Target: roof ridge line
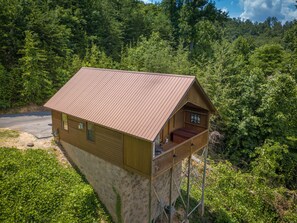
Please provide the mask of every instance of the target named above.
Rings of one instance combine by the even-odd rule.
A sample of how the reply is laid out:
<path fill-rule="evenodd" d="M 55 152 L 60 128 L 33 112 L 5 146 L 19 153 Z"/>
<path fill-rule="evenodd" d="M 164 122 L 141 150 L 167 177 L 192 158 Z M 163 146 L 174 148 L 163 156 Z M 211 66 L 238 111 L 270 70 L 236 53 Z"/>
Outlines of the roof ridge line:
<path fill-rule="evenodd" d="M 136 71 L 123 70 L 117 69 L 100 68 L 90 67 L 81 67 L 81 69 L 86 69 L 97 70 L 101 70 L 117 72 L 131 73 L 142 74 L 150 75 L 167 76 L 172 76 L 186 78 L 191 78 L 195 79 L 195 76 L 193 75 L 185 75 L 177 74 L 161 73 L 152 72 Z"/>

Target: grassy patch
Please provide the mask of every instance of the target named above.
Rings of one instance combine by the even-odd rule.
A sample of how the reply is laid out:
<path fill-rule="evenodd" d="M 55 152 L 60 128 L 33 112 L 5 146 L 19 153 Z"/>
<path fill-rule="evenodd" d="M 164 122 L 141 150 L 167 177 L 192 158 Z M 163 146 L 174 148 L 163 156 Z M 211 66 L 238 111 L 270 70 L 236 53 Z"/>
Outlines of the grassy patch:
<path fill-rule="evenodd" d="M 15 138 L 19 137 L 19 132 L 14 130 L 4 129 L 0 129 L 0 140 L 3 140 L 9 138 Z"/>
<path fill-rule="evenodd" d="M 30 150 L 22 151 L 11 148 L 0 148 L 0 222 L 69 222 L 73 223 L 78 222 L 111 222 L 111 219 L 97 198 L 91 186 L 87 184 L 77 172 L 73 168 L 61 166 L 53 154 L 43 150 Z"/>

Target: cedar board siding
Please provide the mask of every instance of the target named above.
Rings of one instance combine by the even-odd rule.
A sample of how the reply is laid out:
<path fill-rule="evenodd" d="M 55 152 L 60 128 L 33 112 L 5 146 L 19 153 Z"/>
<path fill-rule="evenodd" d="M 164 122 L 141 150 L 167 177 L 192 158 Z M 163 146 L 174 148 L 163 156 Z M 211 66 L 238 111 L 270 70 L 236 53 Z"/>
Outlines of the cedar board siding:
<path fill-rule="evenodd" d="M 180 110 L 171 118 L 175 118 L 175 126 L 171 129 L 173 130 L 180 129 L 178 128 L 183 128 L 184 126 L 184 113 L 183 109 Z"/>
<path fill-rule="evenodd" d="M 152 144 L 151 142 L 136 138 L 132 136 L 124 134 L 124 167 L 128 170 L 138 173 L 144 176 L 149 177 L 151 176 L 152 154 Z"/>
<path fill-rule="evenodd" d="M 172 116 L 166 123 L 162 129 L 160 133 L 161 133 L 161 141 L 164 142 L 167 137 L 170 141 L 171 137 L 170 134 L 175 130 L 180 128 L 185 127 L 184 124 L 184 113 L 183 109 L 181 109 Z"/>
<path fill-rule="evenodd" d="M 57 111 L 52 110 L 52 115 L 53 131 L 59 128 L 59 135 L 60 139 L 94 155 L 120 167 L 123 167 L 123 134 L 100 126 L 95 125 L 95 141 L 93 142 L 87 140 L 86 135 L 86 121 L 72 116 L 68 115 L 68 131 L 63 129 L 61 119 L 62 113 Z M 78 129 L 78 124 L 83 122 L 84 126 L 83 130 Z"/>
<path fill-rule="evenodd" d="M 192 103 L 204 109 L 209 111 L 209 107 L 206 101 L 205 97 L 203 97 L 201 91 L 197 85 L 195 84 L 193 85 L 192 85 L 188 93 L 186 99 L 187 97 L 188 102 Z"/>
<path fill-rule="evenodd" d="M 193 110 L 186 110 L 185 113 L 185 127 L 191 129 L 197 130 L 199 133 L 207 129 L 208 129 L 208 121 L 209 117 L 207 113 L 202 112 L 198 112 L 192 109 Z M 196 113 L 200 115 L 200 122 L 199 124 L 195 124 L 191 123 L 191 113 Z"/>
<path fill-rule="evenodd" d="M 191 86 L 191 87 L 184 97 L 181 100 L 178 105 L 174 110 L 173 113 L 175 113 L 183 108 L 187 103 L 191 103 L 207 111 L 210 111 L 210 108 L 206 101 L 206 100 L 202 95 L 200 91 L 198 86 L 195 84 Z"/>

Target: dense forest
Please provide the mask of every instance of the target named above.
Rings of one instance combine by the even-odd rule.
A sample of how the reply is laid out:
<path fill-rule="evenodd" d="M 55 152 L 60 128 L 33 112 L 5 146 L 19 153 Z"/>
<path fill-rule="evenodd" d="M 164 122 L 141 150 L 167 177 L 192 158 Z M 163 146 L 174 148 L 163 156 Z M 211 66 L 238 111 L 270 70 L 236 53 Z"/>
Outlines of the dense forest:
<path fill-rule="evenodd" d="M 270 194 L 254 205 L 260 205 L 257 214 L 251 213 L 251 219 L 263 213 L 263 222 L 278 221 L 297 222 L 297 142 L 297 21 L 282 23 L 272 16 L 261 22 L 243 21 L 239 19 L 230 18 L 228 14 L 218 9 L 212 1 L 202 0 L 193 1 L 165 0 L 158 4 L 145 4 L 141 1 L 133 0 L 18 0 L 12 1 L 0 0 L 0 110 L 31 104 L 42 104 L 62 86 L 82 66 L 195 75 L 212 100 L 218 111 L 212 121 L 212 131 L 218 132 L 218 142 L 212 149 L 211 154 L 215 160 L 229 160 L 220 163 L 214 168 L 219 168 L 218 172 L 229 182 L 244 183 L 252 175 L 253 186 L 271 190 Z M 236 209 L 224 208 L 224 214 L 218 211 L 213 219 L 236 222 L 247 222 L 248 218 L 244 220 L 237 216 Z M 209 199 L 207 204 L 210 212 L 215 215 L 215 208 L 222 208 L 214 200 Z M 263 191 L 248 197 L 255 200 L 263 194 Z M 282 205 L 276 202 L 275 194 L 283 198 Z M 238 192 L 238 196 L 245 194 L 233 185 Z M 264 213 L 277 213 L 276 215 L 268 214 L 266 219 Z M 217 185 L 217 189 L 223 189 L 223 185 Z M 231 169 L 229 161 L 235 168 Z"/>

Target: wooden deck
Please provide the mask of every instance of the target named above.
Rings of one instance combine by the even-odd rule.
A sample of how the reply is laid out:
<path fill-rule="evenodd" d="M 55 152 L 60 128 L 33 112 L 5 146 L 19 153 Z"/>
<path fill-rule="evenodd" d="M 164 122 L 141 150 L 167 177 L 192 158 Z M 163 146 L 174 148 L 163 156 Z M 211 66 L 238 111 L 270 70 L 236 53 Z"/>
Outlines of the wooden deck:
<path fill-rule="evenodd" d="M 206 130 L 194 136 L 179 144 L 176 144 L 172 142 L 169 142 L 167 146 L 167 150 L 153 159 L 153 167 L 152 174 L 153 172 L 153 177 L 157 176 L 162 173 L 169 169 L 194 153 L 206 146 L 207 146 L 208 138 L 208 130 Z"/>

